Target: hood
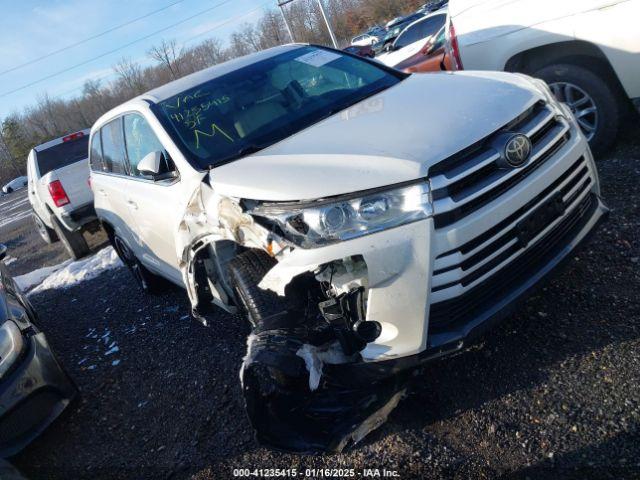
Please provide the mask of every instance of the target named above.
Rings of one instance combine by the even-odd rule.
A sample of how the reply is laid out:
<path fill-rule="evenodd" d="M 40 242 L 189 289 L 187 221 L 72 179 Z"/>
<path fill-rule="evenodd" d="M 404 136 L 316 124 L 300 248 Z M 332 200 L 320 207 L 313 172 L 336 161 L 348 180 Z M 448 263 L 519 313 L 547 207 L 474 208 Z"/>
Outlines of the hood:
<path fill-rule="evenodd" d="M 306 129 L 255 154 L 213 169 L 210 180 L 216 191 L 227 196 L 259 200 L 278 201 L 308 200 L 386 186 L 426 177 L 431 166 L 480 140 L 512 120 L 542 97 L 524 77 L 499 72 L 457 72 L 413 75 L 391 88 Z"/>
<path fill-rule="evenodd" d="M 455 28 L 460 48 L 485 42 L 514 32 L 592 9 L 599 2 L 583 1 L 559 1 L 545 0 L 534 2 L 527 0 L 451 0 L 449 4 L 449 13 Z M 542 30 L 548 29 L 541 26 Z"/>

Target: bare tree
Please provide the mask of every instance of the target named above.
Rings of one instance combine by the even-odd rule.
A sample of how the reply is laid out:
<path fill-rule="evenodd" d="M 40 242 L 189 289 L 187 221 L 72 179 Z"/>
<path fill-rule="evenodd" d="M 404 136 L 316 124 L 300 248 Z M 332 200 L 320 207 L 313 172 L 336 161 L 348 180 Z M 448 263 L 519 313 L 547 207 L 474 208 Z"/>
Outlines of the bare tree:
<path fill-rule="evenodd" d="M 177 79 L 181 76 L 180 67 L 180 59 L 182 52 L 177 46 L 177 42 L 174 40 L 167 41 L 163 39 L 160 45 L 154 46 L 148 51 L 148 55 L 155 60 L 168 69 L 173 79 Z"/>
<path fill-rule="evenodd" d="M 147 89 L 145 84 L 141 66 L 129 58 L 122 58 L 113 68 L 116 73 L 129 90 L 132 96 L 140 95 Z"/>

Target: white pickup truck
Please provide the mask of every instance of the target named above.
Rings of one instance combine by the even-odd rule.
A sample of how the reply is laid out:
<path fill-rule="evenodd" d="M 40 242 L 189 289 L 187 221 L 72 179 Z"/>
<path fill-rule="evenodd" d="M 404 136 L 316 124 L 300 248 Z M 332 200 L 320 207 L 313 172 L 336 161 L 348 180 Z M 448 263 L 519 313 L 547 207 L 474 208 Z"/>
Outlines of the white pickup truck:
<path fill-rule="evenodd" d="M 545 80 L 550 86 L 557 98 L 569 106 L 595 152 L 600 153 L 612 145 L 622 120 L 632 106 L 640 110 L 640 30 L 637 23 L 640 18 L 640 0 L 452 0 L 449 4 L 450 23 L 448 28 L 450 53 L 459 70 L 495 70 L 525 73 Z"/>
<path fill-rule="evenodd" d="M 99 227 L 93 204 L 93 194 L 89 184 L 88 151 L 89 129 L 55 139 L 35 147 L 30 152 L 27 160 L 28 194 L 33 210 L 33 217 L 38 231 L 45 242 L 50 243 L 61 240 L 71 257 L 75 259 L 83 257 L 89 253 L 89 248 L 83 235 L 83 230 L 96 231 Z"/>

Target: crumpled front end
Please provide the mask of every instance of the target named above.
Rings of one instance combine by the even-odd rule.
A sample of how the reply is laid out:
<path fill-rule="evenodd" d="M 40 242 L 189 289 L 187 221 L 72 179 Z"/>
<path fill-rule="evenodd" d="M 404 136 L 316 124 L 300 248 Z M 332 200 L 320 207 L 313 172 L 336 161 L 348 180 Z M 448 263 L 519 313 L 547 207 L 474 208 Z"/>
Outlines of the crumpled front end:
<path fill-rule="evenodd" d="M 424 331 L 428 285 L 429 221 L 421 221 L 366 236 L 313 249 L 298 248 L 258 223 L 244 209 L 241 201 L 217 194 L 204 182 L 191 199 L 179 230 L 181 267 L 195 316 L 206 324 L 209 312 L 216 305 L 233 312 L 238 307 L 247 312 L 252 325 L 247 354 L 242 364 L 241 377 L 248 413 L 260 441 L 275 448 L 304 453 L 341 450 L 359 440 L 383 423 L 404 394 L 409 373 L 362 367 L 368 363 L 418 353 L 427 339 Z"/>

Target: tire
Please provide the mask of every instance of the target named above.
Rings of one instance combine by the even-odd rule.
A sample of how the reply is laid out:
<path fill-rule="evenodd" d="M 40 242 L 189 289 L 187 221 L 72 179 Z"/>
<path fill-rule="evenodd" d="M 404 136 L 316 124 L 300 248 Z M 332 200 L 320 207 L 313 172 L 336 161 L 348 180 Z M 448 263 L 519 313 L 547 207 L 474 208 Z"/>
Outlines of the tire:
<path fill-rule="evenodd" d="M 258 250 L 249 250 L 237 256 L 229 262 L 229 279 L 240 307 L 244 310 L 251 324 L 255 327 L 261 324 L 264 319 L 283 312 L 287 311 L 287 304 L 284 298 L 271 291 L 259 288 L 258 284 L 266 274 L 277 262 L 265 252 Z"/>
<path fill-rule="evenodd" d="M 142 264 L 124 241 L 116 235 L 110 234 L 109 239 L 114 249 L 122 261 L 129 270 L 137 283 L 144 293 L 149 294 L 158 294 L 163 292 L 167 289 L 168 283 L 165 279 L 151 272 Z"/>
<path fill-rule="evenodd" d="M 533 76 L 545 80 L 550 86 L 556 95 L 562 97 L 568 85 L 577 88 L 571 96 L 580 100 L 582 93 L 586 93 L 595 108 L 595 116 L 587 112 L 581 119 L 578 115 L 586 113 L 589 103 L 573 107 L 571 103 L 567 102 L 578 119 L 584 134 L 588 135 L 590 131 L 586 129 L 585 124 L 592 124 L 595 117 L 595 126 L 589 142 L 594 153 L 601 154 L 607 151 L 614 143 L 620 126 L 620 106 L 615 92 L 606 79 L 589 69 L 573 64 L 557 64 L 545 67 L 533 73 Z M 567 101 L 567 98 L 558 98 L 562 101 Z"/>
<path fill-rule="evenodd" d="M 7 187 L 6 190 L 6 194 L 9 194 L 13 192 L 13 188 L 9 187 Z"/>
<path fill-rule="evenodd" d="M 56 235 L 61 241 L 72 259 L 77 260 L 86 256 L 91 252 L 82 234 L 81 230 L 77 230 L 72 232 L 68 230 L 60 224 L 59 220 L 54 216 L 52 216 L 52 221 Z"/>
<path fill-rule="evenodd" d="M 45 225 L 41 218 L 34 212 L 32 214 L 35 225 L 38 232 L 43 240 L 48 244 L 53 244 L 59 240 L 58 236 L 54 230 Z"/>

